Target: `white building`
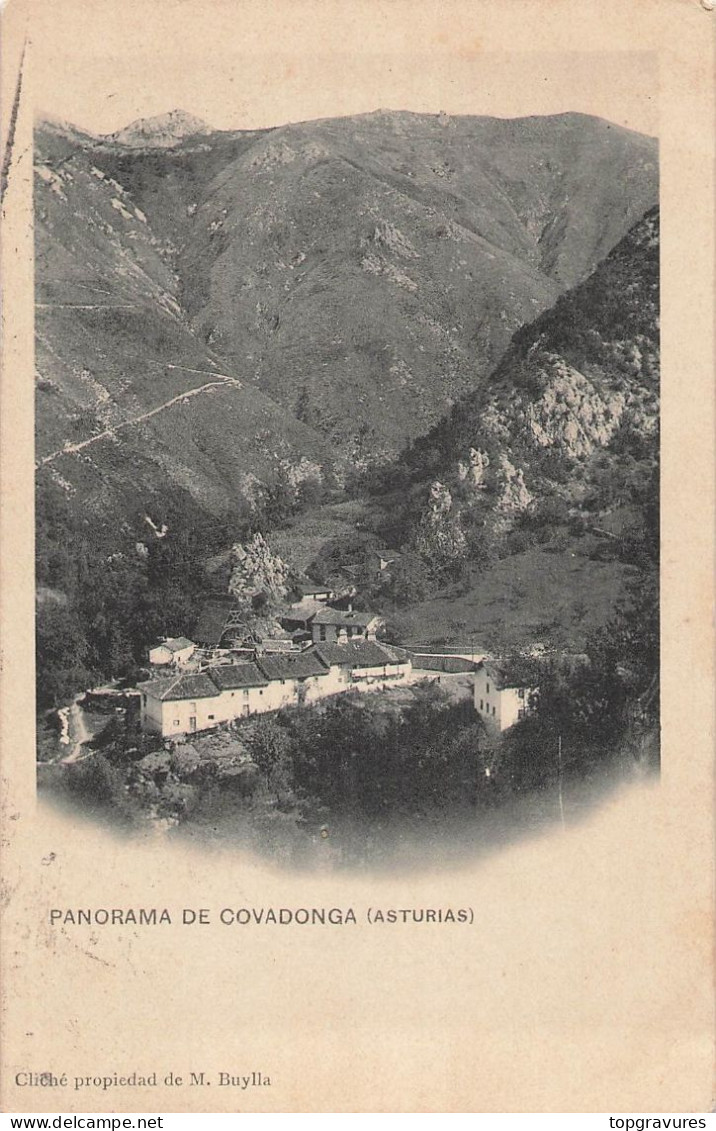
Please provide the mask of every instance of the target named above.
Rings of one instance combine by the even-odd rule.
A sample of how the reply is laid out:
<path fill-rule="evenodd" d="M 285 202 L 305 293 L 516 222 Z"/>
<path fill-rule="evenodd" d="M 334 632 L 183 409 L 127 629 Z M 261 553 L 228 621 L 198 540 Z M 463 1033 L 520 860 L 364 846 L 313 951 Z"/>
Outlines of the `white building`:
<path fill-rule="evenodd" d="M 257 657 L 257 664 L 268 682 L 268 700 L 263 709 L 277 709 L 281 707 L 314 702 L 330 693 L 327 686 L 328 669 L 311 649 L 295 654 L 267 655 Z"/>
<path fill-rule="evenodd" d="M 376 690 L 408 681 L 412 669 L 409 657 L 374 642 L 359 640 L 353 644 L 312 646 L 301 653 L 259 656 L 256 661 L 217 665 L 199 673 L 186 673 L 151 680 L 137 685 L 141 696 L 141 725 L 143 730 L 167 737 L 211 729 L 238 718 L 291 706 L 314 703 L 324 698 L 353 689 Z"/>
<path fill-rule="evenodd" d="M 328 668 L 327 694 L 335 694 L 352 689 L 365 691 L 382 689 L 408 681 L 412 671 L 412 663 L 408 655 L 387 645 L 370 640 L 360 640 L 347 644 L 320 644 L 311 649 Z"/>
<path fill-rule="evenodd" d="M 527 685 L 525 677 L 516 670 L 511 670 L 504 662 L 493 660 L 484 660 L 477 664 L 474 677 L 474 708 L 492 731 L 502 732 L 513 725 L 532 711 L 536 687 Z"/>
<path fill-rule="evenodd" d="M 194 653 L 196 645 L 190 640 L 184 637 L 177 638 L 166 638 L 149 649 L 149 662 L 154 665 L 165 665 L 173 663 L 179 665 L 186 663 Z"/>
<path fill-rule="evenodd" d="M 167 737 L 210 729 L 238 717 L 272 708 L 262 706 L 269 683 L 254 663 L 242 663 L 208 670 L 202 673 L 187 673 L 151 680 L 137 685 L 141 695 L 141 729 Z"/>

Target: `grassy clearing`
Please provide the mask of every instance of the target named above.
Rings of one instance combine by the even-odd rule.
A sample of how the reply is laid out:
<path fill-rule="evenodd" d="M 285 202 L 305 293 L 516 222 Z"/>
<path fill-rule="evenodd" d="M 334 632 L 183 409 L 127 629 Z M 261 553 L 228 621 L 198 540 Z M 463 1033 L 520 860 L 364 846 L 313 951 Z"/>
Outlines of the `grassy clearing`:
<path fill-rule="evenodd" d="M 349 500 L 338 503 L 325 505 L 297 516 L 283 529 L 271 531 L 266 538 L 272 550 L 298 570 L 304 571 L 318 555 L 321 549 L 335 538 L 354 534 L 366 508 L 359 500 Z"/>
<path fill-rule="evenodd" d="M 610 618 L 630 571 L 621 563 L 590 560 L 573 548 L 559 553 L 550 553 L 543 549 L 533 549 L 497 562 L 472 580 L 469 585 L 461 584 L 440 597 L 431 598 L 391 618 L 404 643 L 424 643 L 461 642 L 466 645 L 498 651 L 540 642 L 546 645 L 582 649 L 587 634 Z"/>

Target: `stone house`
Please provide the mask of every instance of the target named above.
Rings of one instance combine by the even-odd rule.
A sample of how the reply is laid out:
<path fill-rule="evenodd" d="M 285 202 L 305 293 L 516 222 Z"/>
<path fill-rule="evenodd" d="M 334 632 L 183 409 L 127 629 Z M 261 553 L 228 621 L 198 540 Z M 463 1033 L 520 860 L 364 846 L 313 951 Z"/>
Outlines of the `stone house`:
<path fill-rule="evenodd" d="M 369 570 L 379 576 L 390 571 L 395 566 L 400 562 L 401 554 L 397 551 L 389 549 L 382 549 L 384 550 L 370 551 L 366 557 L 366 564 Z"/>
<path fill-rule="evenodd" d="M 317 602 L 324 603 L 334 599 L 336 595 L 335 591 L 330 587 L 319 583 L 308 580 L 300 581 L 298 586 L 303 600 L 312 600 Z"/>

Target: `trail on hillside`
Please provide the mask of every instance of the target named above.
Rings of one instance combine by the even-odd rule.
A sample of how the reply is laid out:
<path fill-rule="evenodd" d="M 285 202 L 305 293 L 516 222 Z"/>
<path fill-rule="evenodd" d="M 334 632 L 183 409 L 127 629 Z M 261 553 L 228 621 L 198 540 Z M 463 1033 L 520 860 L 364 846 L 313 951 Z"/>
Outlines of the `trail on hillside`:
<path fill-rule="evenodd" d="M 35 465 L 36 469 L 51 463 L 61 455 L 74 454 L 101 440 L 115 438 L 118 432 L 130 427 L 135 426 L 167 409 L 175 404 L 188 400 L 212 388 L 231 386 L 242 388 L 242 383 L 237 379 L 227 375 L 211 374 L 218 379 L 199 387 L 182 392 L 161 405 L 154 408 L 139 416 L 129 419 L 77 443 L 67 443 L 61 448 L 41 458 Z M 166 368 L 187 368 L 178 366 L 169 366 Z M 191 372 L 203 372 L 198 370 L 187 370 Z"/>

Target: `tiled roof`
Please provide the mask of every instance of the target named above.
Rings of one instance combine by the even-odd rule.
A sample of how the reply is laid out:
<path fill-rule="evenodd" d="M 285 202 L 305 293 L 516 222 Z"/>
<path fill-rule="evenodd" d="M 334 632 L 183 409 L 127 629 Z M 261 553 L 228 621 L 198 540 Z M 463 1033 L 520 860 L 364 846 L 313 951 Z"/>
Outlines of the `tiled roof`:
<path fill-rule="evenodd" d="M 380 619 L 377 614 L 369 612 L 347 611 L 328 608 L 323 607 L 313 618 L 313 624 L 344 626 L 357 625 L 363 627 L 367 627 L 372 623 Z"/>
<path fill-rule="evenodd" d="M 255 663 L 239 663 L 241 664 L 222 665 L 208 669 L 206 673 L 220 691 L 226 690 L 251 687 L 265 686 L 267 681 Z"/>
<path fill-rule="evenodd" d="M 316 655 L 312 649 L 297 654 L 265 655 L 257 659 L 257 664 L 260 669 L 269 680 L 280 679 L 298 679 L 327 674 L 327 668 Z"/>
<path fill-rule="evenodd" d="M 323 643 L 315 645 L 311 650 L 325 663 L 330 666 L 344 666 L 352 668 L 361 667 L 378 667 L 388 664 L 392 665 L 407 662 L 387 646 L 371 641 L 357 641 L 343 644 L 329 644 Z"/>
<path fill-rule="evenodd" d="M 218 694 L 218 689 L 210 678 L 205 673 L 186 673 L 174 677 L 170 677 L 153 680 L 138 684 L 140 690 L 155 699 L 163 701 L 190 700 L 213 697 Z"/>

